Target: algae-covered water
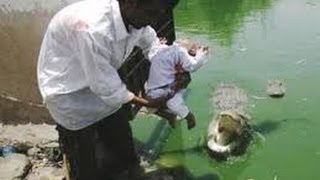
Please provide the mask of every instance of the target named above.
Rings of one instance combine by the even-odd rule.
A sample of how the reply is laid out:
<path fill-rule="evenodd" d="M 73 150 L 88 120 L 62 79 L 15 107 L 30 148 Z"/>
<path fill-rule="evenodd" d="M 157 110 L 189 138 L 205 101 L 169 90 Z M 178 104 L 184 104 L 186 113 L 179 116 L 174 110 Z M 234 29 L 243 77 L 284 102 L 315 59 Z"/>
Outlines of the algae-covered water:
<path fill-rule="evenodd" d="M 184 122 L 170 132 L 164 142 L 163 133 L 156 127 L 163 127 L 157 117 L 140 115 L 132 123 L 135 138 L 147 144 L 151 148 L 163 147 L 157 162 L 160 166 L 172 168 L 177 167 L 184 168 L 183 174 L 190 179 L 203 180 L 314 180 L 320 179 L 320 122 L 319 118 L 320 92 L 320 0 L 181 0 L 175 12 L 176 33 L 178 38 L 190 38 L 210 46 L 210 57 L 208 63 L 201 69 L 193 75 L 193 80 L 189 87 L 186 99 L 187 104 L 197 117 L 197 128 L 188 131 Z M 206 134 L 207 127 L 214 115 L 214 111 L 211 101 L 211 93 L 216 85 L 223 81 L 233 82 L 248 92 L 250 98 L 249 110 L 251 114 L 253 127 L 260 134 L 249 148 L 245 155 L 222 162 L 213 161 L 200 145 Z M 30 65 L 16 66 L 20 57 L 21 63 L 26 57 L 35 57 L 41 42 L 39 38 L 46 26 L 44 26 L 53 13 L 49 9 L 57 9 L 75 0 L 40 1 L 26 0 L 22 1 L 14 0 L 0 0 L 1 29 L 0 34 L 2 38 L 0 52 L 4 57 L 8 57 L 6 68 L 1 69 L 2 74 L 13 74 L 17 72 L 33 73 L 32 84 L 21 77 L 21 83 L 27 82 L 35 87 L 34 74 L 35 61 Z M 267 81 L 274 78 L 283 79 L 287 87 L 285 97 L 281 99 L 272 99 L 266 96 Z M 23 56 L 13 56 L 23 47 L 32 47 L 23 51 Z M 8 87 L 15 87 L 17 84 L 9 84 Z M 5 19 L 9 12 L 13 15 Z M 29 95 L 29 91 L 24 88 L 24 92 Z M 25 29 L 28 29 L 28 36 L 25 35 Z M 10 34 L 19 34 L 18 38 Z M 26 88 L 35 93 L 32 88 Z M 32 52 L 29 56 L 26 52 Z"/>
<path fill-rule="evenodd" d="M 166 167 L 184 167 L 186 175 L 193 179 L 248 180 L 313 180 L 320 179 L 320 113 L 319 109 L 320 101 L 320 80 L 320 0 L 181 0 L 179 5 L 175 12 L 176 29 L 178 38 L 190 38 L 209 45 L 211 53 L 208 63 L 204 67 L 194 74 L 186 99 L 187 104 L 197 117 L 197 128 L 188 131 L 184 122 L 180 123 L 176 129 L 172 130 L 167 140 L 164 144 L 158 163 Z M 249 148 L 245 155 L 222 162 L 213 161 L 204 150 L 198 147 L 206 133 L 207 126 L 215 113 L 211 101 L 211 93 L 216 85 L 223 81 L 232 82 L 246 90 L 251 98 L 249 108 L 255 130 L 261 134 Z M 155 143 L 159 137 L 153 128 L 159 121 L 154 117 L 141 115 L 133 123 L 135 137 L 142 141 Z M 285 97 L 281 99 L 273 99 L 266 96 L 266 87 L 269 79 L 284 79 L 287 89 Z"/>

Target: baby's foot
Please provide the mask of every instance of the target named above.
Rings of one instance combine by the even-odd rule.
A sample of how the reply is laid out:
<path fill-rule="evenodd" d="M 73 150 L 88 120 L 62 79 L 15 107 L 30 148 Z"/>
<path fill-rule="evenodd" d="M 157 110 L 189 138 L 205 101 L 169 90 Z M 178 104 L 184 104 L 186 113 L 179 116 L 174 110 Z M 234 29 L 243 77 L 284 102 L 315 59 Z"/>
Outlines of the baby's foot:
<path fill-rule="evenodd" d="M 187 115 L 185 119 L 187 120 L 187 124 L 188 130 L 189 130 L 195 127 L 196 125 L 196 121 L 194 116 L 190 111 L 188 115 Z"/>
<path fill-rule="evenodd" d="M 193 120 L 187 120 L 187 124 L 188 130 L 189 130 L 195 127 L 196 126 L 196 122 L 195 119 L 191 119 Z"/>

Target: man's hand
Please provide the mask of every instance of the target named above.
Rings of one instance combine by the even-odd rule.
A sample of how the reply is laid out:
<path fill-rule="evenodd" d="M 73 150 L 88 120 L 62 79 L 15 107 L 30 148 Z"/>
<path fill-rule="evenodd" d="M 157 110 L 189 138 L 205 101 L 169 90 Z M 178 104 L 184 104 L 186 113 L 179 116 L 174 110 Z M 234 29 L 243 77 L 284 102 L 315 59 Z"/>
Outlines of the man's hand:
<path fill-rule="evenodd" d="M 147 98 L 148 102 L 147 107 L 160 108 L 167 108 L 166 104 L 169 99 L 173 97 L 172 95 L 167 95 L 169 96 L 165 96 L 153 99 Z"/>
<path fill-rule="evenodd" d="M 159 38 L 160 44 L 167 44 L 167 39 L 165 37 L 161 37 Z"/>
<path fill-rule="evenodd" d="M 170 95 L 166 96 L 158 98 L 152 99 L 148 98 L 144 98 L 136 96 L 134 96 L 134 97 L 131 101 L 131 103 L 138 105 L 145 106 L 145 107 L 160 108 L 166 108 L 166 103 L 169 99 L 173 97 L 173 95 Z"/>

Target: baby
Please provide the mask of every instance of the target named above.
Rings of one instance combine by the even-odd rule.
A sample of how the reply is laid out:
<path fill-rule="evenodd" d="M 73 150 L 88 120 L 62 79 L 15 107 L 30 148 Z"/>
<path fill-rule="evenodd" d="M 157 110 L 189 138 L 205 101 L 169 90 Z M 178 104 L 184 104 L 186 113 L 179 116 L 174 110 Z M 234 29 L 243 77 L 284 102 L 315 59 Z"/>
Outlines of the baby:
<path fill-rule="evenodd" d="M 181 79 L 186 78 L 188 82 L 189 72 L 193 72 L 197 70 L 206 62 L 208 53 L 208 48 L 200 45 L 189 40 L 185 39 L 186 40 L 178 40 L 172 46 L 163 45 L 162 49 L 151 59 L 151 65 L 146 87 L 147 91 L 147 98 L 153 99 L 165 96 L 173 96 L 167 102 L 168 109 L 157 109 L 155 113 L 165 118 L 169 121 L 170 125 L 174 127 L 174 123 L 177 115 L 179 118 L 177 119 L 186 119 L 187 121 L 188 129 L 192 129 L 196 125 L 196 121 L 193 113 L 189 110 L 184 101 L 183 96 L 185 91 L 186 85 L 181 84 Z"/>

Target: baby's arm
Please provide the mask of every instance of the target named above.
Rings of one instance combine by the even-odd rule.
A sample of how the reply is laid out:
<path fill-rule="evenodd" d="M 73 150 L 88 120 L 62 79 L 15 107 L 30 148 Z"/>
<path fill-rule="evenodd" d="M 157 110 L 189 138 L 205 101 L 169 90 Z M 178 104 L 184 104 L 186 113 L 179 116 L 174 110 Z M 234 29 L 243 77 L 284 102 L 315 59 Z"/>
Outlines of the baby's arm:
<path fill-rule="evenodd" d="M 204 64 L 205 64 L 208 58 L 208 48 L 204 47 L 202 47 L 198 49 L 195 56 L 192 56 L 188 54 L 188 52 L 181 48 L 178 56 L 178 64 L 182 64 L 181 65 L 184 70 L 189 72 L 193 72 L 197 70 Z"/>
<path fill-rule="evenodd" d="M 198 49 L 196 54 L 193 56 L 189 54 L 184 49 L 180 48 L 178 50 L 178 56 L 174 65 L 174 66 L 176 73 L 174 85 L 172 89 L 176 92 L 182 89 L 185 89 L 191 81 L 191 77 L 189 72 L 193 72 L 200 68 L 203 64 L 207 61 L 208 49 L 207 47 L 203 47 Z"/>

